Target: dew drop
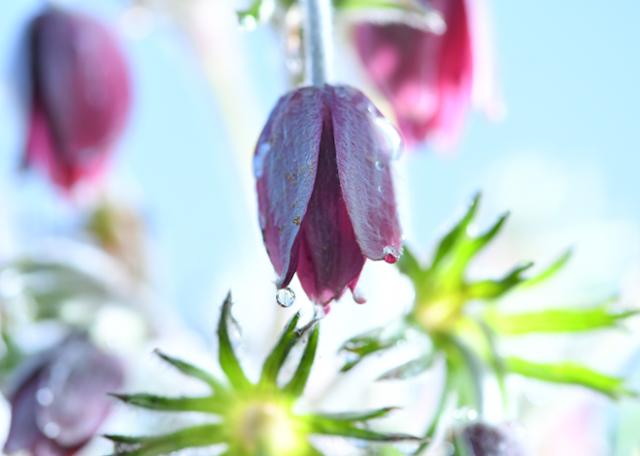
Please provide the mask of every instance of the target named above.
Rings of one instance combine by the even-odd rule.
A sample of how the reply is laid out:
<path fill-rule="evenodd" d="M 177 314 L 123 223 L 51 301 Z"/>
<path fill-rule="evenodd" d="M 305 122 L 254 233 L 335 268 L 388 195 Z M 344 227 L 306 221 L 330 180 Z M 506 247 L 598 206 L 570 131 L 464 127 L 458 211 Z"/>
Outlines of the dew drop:
<path fill-rule="evenodd" d="M 39 405 L 45 407 L 49 406 L 53 403 L 54 399 L 54 395 L 51 389 L 46 387 L 44 387 L 37 390 L 36 395 L 36 399 Z"/>
<path fill-rule="evenodd" d="M 384 192 L 383 191 L 383 187 L 380 185 L 378 186 L 377 187 L 377 191 L 380 193 Z"/>
<path fill-rule="evenodd" d="M 357 304 L 365 304 L 367 301 L 360 289 L 357 288 L 352 291 L 352 295 L 354 300 Z"/>
<path fill-rule="evenodd" d="M 454 415 L 454 419 L 458 421 L 466 423 L 475 421 L 478 419 L 478 415 L 477 411 L 469 407 L 463 407 L 455 411 Z"/>
<path fill-rule="evenodd" d="M 48 438 L 53 439 L 57 438 L 60 434 L 61 430 L 60 426 L 56 423 L 52 421 L 50 421 L 43 426 L 42 431 Z"/>
<path fill-rule="evenodd" d="M 329 312 L 330 308 L 329 304 L 322 305 L 317 303 L 314 307 L 314 314 L 313 321 L 316 322 L 321 320 L 326 317 L 327 313 Z"/>
<path fill-rule="evenodd" d="M 271 144 L 268 142 L 264 142 L 259 145 L 256 153 L 253 159 L 253 167 L 254 175 L 258 178 L 262 177 L 266 156 L 271 148 Z"/>
<path fill-rule="evenodd" d="M 376 169 L 378 170 L 382 170 L 384 169 L 384 165 L 381 160 L 376 160 L 374 164 Z"/>
<path fill-rule="evenodd" d="M 346 87 L 342 86 L 335 88 L 335 94 L 340 98 L 345 99 L 349 99 L 350 95 L 349 91 Z"/>
<path fill-rule="evenodd" d="M 391 246 L 385 246 L 383 250 L 384 259 L 387 263 L 392 264 L 396 263 L 399 257 L 399 255 L 398 250 Z"/>
<path fill-rule="evenodd" d="M 276 296 L 276 301 L 278 305 L 284 308 L 290 308 L 294 303 L 296 298 L 295 294 L 292 289 L 288 288 L 282 288 L 277 291 Z"/>
<path fill-rule="evenodd" d="M 402 140 L 400 134 L 394 125 L 384 117 L 380 116 L 376 116 L 374 119 L 374 123 L 375 127 L 378 131 L 381 138 L 384 143 L 384 148 L 390 159 L 397 159 L 399 156 L 402 149 Z"/>

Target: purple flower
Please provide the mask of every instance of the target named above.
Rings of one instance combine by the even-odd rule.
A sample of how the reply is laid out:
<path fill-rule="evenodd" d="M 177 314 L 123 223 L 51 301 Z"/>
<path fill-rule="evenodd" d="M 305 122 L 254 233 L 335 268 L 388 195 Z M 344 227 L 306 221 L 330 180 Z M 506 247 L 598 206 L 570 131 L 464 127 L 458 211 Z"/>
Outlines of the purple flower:
<path fill-rule="evenodd" d="M 130 104 L 129 81 L 126 63 L 113 34 L 93 18 L 54 7 L 50 7 L 33 20 L 30 33 L 32 94 L 31 110 L 25 160 L 25 165 L 36 167 L 47 173 L 52 181 L 65 191 L 70 191 L 80 181 L 90 181 L 103 173 L 115 141 L 123 129 Z"/>
<path fill-rule="evenodd" d="M 71 456 L 81 449 L 96 433 L 109 412 L 111 400 L 106 394 L 120 387 L 123 381 L 123 370 L 118 360 L 100 351 L 83 338 L 75 337 L 68 340 L 44 355 L 22 379 L 9 397 L 11 408 L 11 423 L 8 437 L 3 452 L 10 454 L 21 451 L 25 451 L 36 456 Z"/>
<path fill-rule="evenodd" d="M 354 35 L 357 52 L 372 81 L 391 104 L 404 138 L 410 145 L 429 139 L 434 139 L 446 145 L 453 143 L 458 134 L 473 95 L 479 103 L 496 114 L 499 109 L 493 91 L 492 60 L 487 36 L 486 15 L 482 7 L 484 0 L 434 0 L 428 3 L 441 13 L 447 28 L 441 35 L 402 24 L 363 24 L 356 26 Z"/>
<path fill-rule="evenodd" d="M 254 159 L 261 227 L 265 244 L 272 263 L 278 275 L 277 287 L 286 287 L 296 272 L 305 291 L 314 302 L 325 305 L 341 296 L 347 287 L 354 290 L 366 258 L 394 263 L 401 253 L 401 242 L 390 165 L 400 146 L 398 133 L 362 92 L 350 87 L 325 85 L 321 87 L 304 87 L 288 93 L 279 100 L 259 138 Z"/>
<path fill-rule="evenodd" d="M 525 456 L 526 452 L 518 440 L 514 435 L 514 431 L 509 429 L 507 426 L 495 427 L 481 422 L 477 422 L 468 425 L 462 429 L 460 436 L 470 454 L 476 456 Z"/>

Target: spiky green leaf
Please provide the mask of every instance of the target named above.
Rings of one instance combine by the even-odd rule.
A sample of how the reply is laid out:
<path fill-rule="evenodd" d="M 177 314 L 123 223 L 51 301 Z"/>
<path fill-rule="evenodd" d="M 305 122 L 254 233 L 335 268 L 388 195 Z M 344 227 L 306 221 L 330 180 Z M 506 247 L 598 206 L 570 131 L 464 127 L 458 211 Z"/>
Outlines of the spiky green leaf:
<path fill-rule="evenodd" d="M 516 357 L 508 357 L 504 359 L 506 368 L 509 372 L 535 379 L 547 382 L 582 386 L 605 395 L 613 399 L 617 399 L 627 396 L 637 396 L 637 394 L 625 386 L 624 379 L 617 377 L 604 374 L 587 367 L 583 365 L 571 362 L 551 363 L 543 363 L 530 361 Z"/>
<path fill-rule="evenodd" d="M 296 329 L 300 316 L 297 312 L 290 321 L 281 335 L 278 341 L 268 356 L 263 365 L 260 381 L 263 384 L 275 384 L 279 373 L 290 352 L 300 338 Z"/>
<path fill-rule="evenodd" d="M 361 422 L 384 417 L 393 411 L 398 409 L 395 407 L 384 407 L 376 409 L 360 412 L 350 412 L 330 414 L 318 414 L 317 416 L 331 420 L 338 421 Z"/>
<path fill-rule="evenodd" d="M 479 299 L 490 300 L 499 298 L 526 280 L 522 275 L 533 266 L 533 263 L 527 262 L 514 268 L 501 279 L 493 280 L 492 279 L 473 282 L 467 286 L 467 296 L 472 299 Z"/>
<path fill-rule="evenodd" d="M 550 309 L 532 312 L 502 313 L 492 310 L 486 313 L 486 321 L 495 331 L 505 335 L 520 335 L 536 333 L 560 333 L 583 332 L 616 327 L 621 321 L 639 314 L 640 310 L 611 310 L 607 303 L 596 307 L 579 309 L 579 308 Z"/>
<path fill-rule="evenodd" d="M 564 268 L 569 261 L 573 253 L 571 249 L 567 249 L 564 253 L 559 256 L 555 261 L 546 268 L 537 274 L 525 280 L 520 286 L 523 287 L 528 287 L 537 285 L 553 277 L 560 271 Z"/>
<path fill-rule="evenodd" d="M 229 320 L 232 318 L 231 313 L 232 302 L 231 293 L 229 293 L 224 301 L 218 325 L 218 355 L 220 365 L 231 385 L 238 389 L 244 389 L 248 387 L 250 383 L 245 374 L 235 353 L 229 333 Z"/>
<path fill-rule="evenodd" d="M 152 456 L 169 454 L 182 449 L 205 447 L 214 445 L 225 442 L 225 430 L 222 425 L 214 424 L 195 426 L 171 433 L 157 436 L 147 437 L 132 437 L 113 435 L 104 436 L 115 443 L 115 454 L 125 456 Z"/>
<path fill-rule="evenodd" d="M 112 396 L 121 401 L 133 406 L 159 411 L 172 412 L 191 412 L 218 413 L 222 412 L 226 409 L 227 405 L 214 396 L 194 397 L 167 397 L 150 394 L 143 393 L 139 394 L 112 394 Z"/>
<path fill-rule="evenodd" d="M 418 441 L 421 439 L 411 435 L 398 433 L 389 433 L 379 432 L 364 428 L 358 426 L 352 422 L 327 418 L 317 415 L 310 416 L 311 433 L 317 434 L 339 436 L 367 441 L 380 442 Z"/>
<path fill-rule="evenodd" d="M 466 212 L 456 225 L 446 234 L 442 238 L 437 245 L 432 263 L 430 268 L 434 269 L 447 257 L 461 240 L 466 238 L 468 229 L 478 210 L 481 198 L 481 194 L 477 192 L 474 196 Z"/>
<path fill-rule="evenodd" d="M 425 272 L 422 268 L 417 258 L 409 247 L 405 245 L 403 248 L 403 253 L 396 264 L 401 273 L 409 277 L 412 281 L 417 282 L 421 280 L 422 276 Z"/>
<path fill-rule="evenodd" d="M 501 230 L 508 219 L 510 213 L 506 212 L 499 217 L 493 225 L 481 234 L 473 238 L 465 245 L 464 250 L 465 251 L 460 254 L 467 259 L 467 262 L 490 244 Z"/>
<path fill-rule="evenodd" d="M 386 372 L 379 377 L 378 380 L 398 380 L 407 379 L 419 375 L 427 370 L 432 366 L 435 359 L 435 353 L 431 352 L 403 364 Z"/>
<path fill-rule="evenodd" d="M 407 327 L 404 322 L 392 327 L 383 327 L 368 331 L 360 335 L 354 337 L 345 342 L 339 351 L 348 355 L 348 359 L 341 368 L 341 372 L 346 372 L 352 369 L 370 355 L 392 348 L 406 338 L 407 332 Z"/>
<path fill-rule="evenodd" d="M 290 381 L 284 386 L 283 391 L 286 393 L 296 397 L 300 396 L 304 391 L 306 385 L 315 359 L 319 338 L 319 324 L 315 323 L 310 330 L 309 338 L 306 345 L 300 361 Z"/>
<path fill-rule="evenodd" d="M 168 355 L 159 350 L 155 350 L 154 353 L 164 361 L 172 366 L 180 372 L 187 376 L 200 380 L 209 386 L 216 394 L 223 395 L 225 392 L 225 387 L 213 375 L 206 371 L 182 360 Z"/>

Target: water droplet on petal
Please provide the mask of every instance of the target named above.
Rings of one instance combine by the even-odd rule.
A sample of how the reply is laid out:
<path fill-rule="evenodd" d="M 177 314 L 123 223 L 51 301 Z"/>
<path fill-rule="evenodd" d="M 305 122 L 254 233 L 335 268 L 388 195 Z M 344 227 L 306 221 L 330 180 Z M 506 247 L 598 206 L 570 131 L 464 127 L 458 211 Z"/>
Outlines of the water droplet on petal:
<path fill-rule="evenodd" d="M 377 191 L 380 193 L 384 192 L 383 191 L 383 187 L 380 185 L 378 186 L 377 187 Z"/>
<path fill-rule="evenodd" d="M 376 169 L 378 170 L 382 170 L 384 169 L 384 165 L 380 160 L 376 160 L 374 164 Z"/>
<path fill-rule="evenodd" d="M 399 156 L 402 149 L 402 140 L 400 134 L 394 125 L 387 119 L 381 116 L 375 116 L 374 120 L 374 124 L 379 133 L 381 139 L 384 143 L 384 148 L 390 159 L 397 159 Z"/>
<path fill-rule="evenodd" d="M 398 250 L 391 246 L 385 246 L 383 250 L 384 260 L 388 263 L 392 264 L 396 263 L 400 255 L 399 256 Z"/>
<path fill-rule="evenodd" d="M 284 308 L 289 308 L 294 304 L 296 297 L 294 291 L 289 288 L 282 288 L 277 291 L 276 296 L 276 301 L 278 305 Z"/>
<path fill-rule="evenodd" d="M 39 405 L 45 407 L 49 406 L 53 403 L 54 399 L 54 394 L 50 388 L 43 387 L 37 390 L 36 395 L 36 399 Z"/>
<path fill-rule="evenodd" d="M 357 288 L 353 290 L 352 294 L 354 301 L 358 304 L 365 304 L 367 301 L 362 292 Z"/>
<path fill-rule="evenodd" d="M 453 418 L 458 421 L 465 423 L 476 421 L 478 419 L 478 415 L 477 411 L 469 407 L 463 407 L 455 411 Z"/>
<path fill-rule="evenodd" d="M 349 99 L 350 97 L 349 89 L 343 86 L 337 86 L 339 87 L 335 87 L 335 94 L 340 98 L 345 99 Z"/>
<path fill-rule="evenodd" d="M 56 439 L 60 434 L 61 430 L 60 426 L 56 423 L 51 421 L 47 423 L 43 426 L 42 431 L 48 438 L 52 439 Z"/>
<path fill-rule="evenodd" d="M 264 169 L 264 163 L 267 155 L 271 148 L 271 144 L 268 142 L 264 142 L 259 145 L 256 153 L 253 159 L 253 168 L 254 174 L 258 179 L 262 176 Z"/>
<path fill-rule="evenodd" d="M 328 313 L 330 308 L 329 304 L 322 305 L 318 304 L 314 306 L 314 314 L 313 321 L 316 322 L 321 320 L 326 317 L 327 313 Z"/>

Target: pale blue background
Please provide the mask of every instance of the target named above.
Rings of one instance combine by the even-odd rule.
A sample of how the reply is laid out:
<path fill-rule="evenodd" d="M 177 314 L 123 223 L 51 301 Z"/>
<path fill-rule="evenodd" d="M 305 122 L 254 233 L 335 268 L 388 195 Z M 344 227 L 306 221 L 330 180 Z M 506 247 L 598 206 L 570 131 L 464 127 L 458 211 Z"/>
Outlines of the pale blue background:
<path fill-rule="evenodd" d="M 479 114 L 471 115 L 455 158 L 443 159 L 428 152 L 413 158 L 408 172 L 413 213 L 411 230 L 414 243 L 428 245 L 434 231 L 471 192 L 486 185 L 495 164 L 519 151 L 532 151 L 562 163 L 588 163 L 601 172 L 608 199 L 601 217 L 621 217 L 637 221 L 640 210 L 640 193 L 637 174 L 640 169 L 640 137 L 638 130 L 640 99 L 639 27 L 640 5 L 632 0 L 607 3 L 545 0 L 533 2 L 495 1 L 493 5 L 502 89 L 509 114 L 500 124 L 492 124 Z M 166 22 L 147 37 L 127 40 L 135 81 L 136 101 L 132 119 L 118 154 L 117 179 L 130 187 L 149 221 L 158 251 L 154 254 L 163 278 L 161 284 L 170 301 L 182 308 L 187 319 L 202 329 L 198 316 L 209 297 L 208 284 L 234 259 L 234 252 L 256 223 L 246 224 L 246 198 L 235 197 L 240 191 L 230 144 L 223 128 L 224 115 L 179 32 Z M 66 228 L 73 211 L 50 195 L 49 189 L 38 176 L 17 177 L 15 172 L 24 136 L 24 115 L 14 95 L 19 78 L 20 34 L 39 1 L 7 0 L 0 7 L 0 186 L 3 202 L 23 238 Z M 265 46 L 276 46 L 266 30 L 246 35 L 246 44 L 254 56 L 251 73 L 260 95 L 251 108 L 264 118 L 285 84 L 276 51 L 265 52 Z M 103 0 L 92 7 L 107 18 L 116 18 L 125 2 Z M 571 205 L 588 207 L 591 202 L 576 200 Z M 537 193 L 539 187 L 523 190 Z"/>

